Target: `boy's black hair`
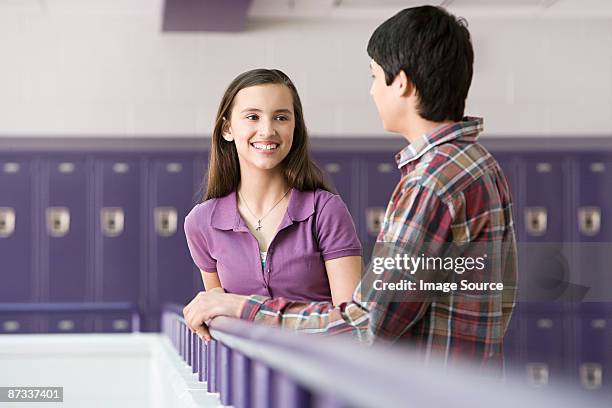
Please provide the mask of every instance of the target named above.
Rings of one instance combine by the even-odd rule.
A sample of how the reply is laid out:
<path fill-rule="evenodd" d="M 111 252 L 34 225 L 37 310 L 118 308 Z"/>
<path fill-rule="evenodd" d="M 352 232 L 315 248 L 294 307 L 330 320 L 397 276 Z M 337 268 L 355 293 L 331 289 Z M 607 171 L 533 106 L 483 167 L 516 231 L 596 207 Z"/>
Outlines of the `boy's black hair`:
<path fill-rule="evenodd" d="M 422 6 L 402 10 L 379 26 L 372 35 L 367 46 L 368 55 L 384 69 L 386 82 L 388 86 L 402 69 L 415 86 L 420 102 L 418 112 L 421 117 L 438 123 L 447 120 L 460 121 L 464 115 L 465 102 L 472 79 L 474 55 L 466 20 L 456 18 L 440 7 L 430 6 Z"/>

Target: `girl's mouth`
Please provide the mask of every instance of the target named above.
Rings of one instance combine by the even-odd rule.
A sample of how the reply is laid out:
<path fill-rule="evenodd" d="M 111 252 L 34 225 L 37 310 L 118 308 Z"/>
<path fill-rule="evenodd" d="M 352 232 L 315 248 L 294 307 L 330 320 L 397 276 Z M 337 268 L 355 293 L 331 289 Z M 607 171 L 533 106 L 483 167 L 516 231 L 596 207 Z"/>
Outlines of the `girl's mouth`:
<path fill-rule="evenodd" d="M 262 143 L 254 142 L 256 143 L 251 143 L 251 146 L 258 150 L 265 151 L 271 151 L 275 150 L 278 146 L 278 144 L 274 143 Z"/>

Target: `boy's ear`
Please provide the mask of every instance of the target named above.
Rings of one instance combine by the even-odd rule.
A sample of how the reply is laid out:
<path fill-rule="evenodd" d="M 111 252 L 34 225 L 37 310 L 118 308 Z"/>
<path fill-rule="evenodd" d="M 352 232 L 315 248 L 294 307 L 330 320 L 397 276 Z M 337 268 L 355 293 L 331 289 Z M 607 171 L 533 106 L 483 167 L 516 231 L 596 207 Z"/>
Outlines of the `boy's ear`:
<path fill-rule="evenodd" d="M 234 139 L 231 131 L 230 122 L 224 116 L 223 120 L 222 131 L 223 138 L 228 142 L 232 142 Z"/>
<path fill-rule="evenodd" d="M 398 96 L 409 97 L 414 90 L 414 86 L 411 80 L 403 70 L 400 70 L 396 76 L 394 80 L 394 86 L 397 92 Z"/>

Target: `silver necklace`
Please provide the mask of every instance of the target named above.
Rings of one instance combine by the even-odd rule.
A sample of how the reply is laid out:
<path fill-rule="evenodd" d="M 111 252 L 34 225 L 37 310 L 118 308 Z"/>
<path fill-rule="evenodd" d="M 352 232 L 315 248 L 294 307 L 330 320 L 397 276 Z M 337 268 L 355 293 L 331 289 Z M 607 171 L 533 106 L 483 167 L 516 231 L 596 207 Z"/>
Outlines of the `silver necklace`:
<path fill-rule="evenodd" d="M 248 205 L 247 201 L 244 198 L 240 193 L 238 190 L 238 194 L 240 198 L 241 198 L 250 214 L 256 219 L 257 219 L 257 226 L 254 228 L 258 231 L 262 229 L 261 221 L 279 204 L 288 193 L 290 191 L 290 187 L 277 202 L 260 218 L 259 218 L 253 213 Z"/>

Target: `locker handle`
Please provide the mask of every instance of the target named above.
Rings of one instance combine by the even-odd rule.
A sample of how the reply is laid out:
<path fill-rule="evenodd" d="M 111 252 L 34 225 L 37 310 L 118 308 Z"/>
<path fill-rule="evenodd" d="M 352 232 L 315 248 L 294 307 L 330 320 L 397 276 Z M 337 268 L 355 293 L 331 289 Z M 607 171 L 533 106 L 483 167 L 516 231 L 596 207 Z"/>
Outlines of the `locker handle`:
<path fill-rule="evenodd" d="M 3 328 L 5 332 L 16 332 L 18 331 L 20 327 L 20 323 L 18 321 L 10 320 L 9 321 L 5 321 L 3 324 Z"/>
<path fill-rule="evenodd" d="M 341 168 L 341 165 L 337 163 L 329 163 L 325 165 L 324 168 L 328 173 L 336 173 L 340 172 Z"/>
<path fill-rule="evenodd" d="M 531 385 L 539 387 L 547 385 L 549 381 L 549 372 L 547 364 L 543 363 L 528 363 L 527 366 L 527 374 L 528 380 Z"/>
<path fill-rule="evenodd" d="M 172 207 L 156 207 L 154 213 L 155 229 L 158 235 L 165 237 L 171 236 L 175 234 L 177 229 L 177 220 L 178 220 L 176 208 Z"/>
<path fill-rule="evenodd" d="M 15 227 L 15 209 L 8 207 L 0 207 L 0 238 L 5 238 L 10 237 L 14 233 Z"/>
<path fill-rule="evenodd" d="M 183 167 L 181 163 L 177 163 L 171 162 L 173 163 L 167 163 L 166 166 L 166 171 L 169 173 L 179 173 L 182 171 Z"/>
<path fill-rule="evenodd" d="M 112 325 L 113 330 L 118 331 L 124 331 L 128 329 L 129 325 L 128 321 L 124 319 L 115 319 L 117 320 L 113 320 Z"/>
<path fill-rule="evenodd" d="M 379 163 L 377 166 L 377 171 L 384 174 L 391 173 L 393 170 L 393 166 L 389 163 Z"/>
<path fill-rule="evenodd" d="M 370 235 L 377 236 L 381 229 L 384 221 L 385 209 L 381 207 L 373 207 L 366 209 L 366 222 L 367 230 Z"/>
<path fill-rule="evenodd" d="M 539 173 L 550 173 L 552 170 L 552 165 L 549 163 L 545 162 L 541 162 L 536 164 L 536 171 Z"/>
<path fill-rule="evenodd" d="M 591 320 L 591 327 L 595 329 L 604 329 L 607 327 L 607 323 L 605 319 L 595 319 Z"/>
<path fill-rule="evenodd" d="M 553 326 L 553 320 L 548 318 L 541 318 L 536 321 L 536 324 L 539 329 L 551 329 Z"/>
<path fill-rule="evenodd" d="M 590 166 L 590 171 L 594 173 L 603 173 L 605 170 L 605 164 L 601 162 L 592 162 Z"/>
<path fill-rule="evenodd" d="M 101 227 L 103 234 L 108 237 L 116 237 L 122 234 L 124 227 L 124 212 L 122 208 L 116 207 L 106 207 L 101 209 L 100 217 Z"/>
<path fill-rule="evenodd" d="M 599 389 L 602 385 L 602 368 L 601 364 L 595 363 L 583 363 L 580 367 L 580 377 L 582 386 L 586 389 L 591 390 Z"/>
<path fill-rule="evenodd" d="M 66 235 L 69 231 L 70 225 L 70 213 L 68 208 L 64 207 L 51 207 L 46 210 L 47 220 L 47 230 L 49 234 L 53 237 L 62 237 Z"/>
<path fill-rule="evenodd" d="M 600 208 L 596 207 L 580 207 L 578 210 L 578 222 L 580 231 L 583 235 L 588 236 L 592 236 L 596 235 L 600 232 L 601 220 L 601 212 Z"/>
<path fill-rule="evenodd" d="M 65 173 L 65 174 L 69 173 L 73 173 L 75 170 L 75 164 L 71 162 L 63 162 L 59 164 L 57 168 L 60 173 Z"/>
<path fill-rule="evenodd" d="M 3 171 L 8 174 L 14 174 L 18 173 L 20 169 L 20 165 L 19 163 L 11 162 L 6 162 L 3 167 Z"/>
<path fill-rule="evenodd" d="M 129 164 L 127 163 L 121 162 L 117 162 L 112 165 L 112 170 L 114 173 L 123 174 L 128 173 L 129 171 Z"/>
<path fill-rule="evenodd" d="M 74 329 L 75 325 L 74 321 L 72 320 L 60 320 L 57 324 L 57 328 L 61 331 L 71 331 Z"/>
<path fill-rule="evenodd" d="M 530 207 L 525 209 L 525 224 L 526 230 L 530 235 L 535 236 L 540 236 L 545 234 L 547 229 L 547 213 L 546 208 L 542 207 Z"/>

